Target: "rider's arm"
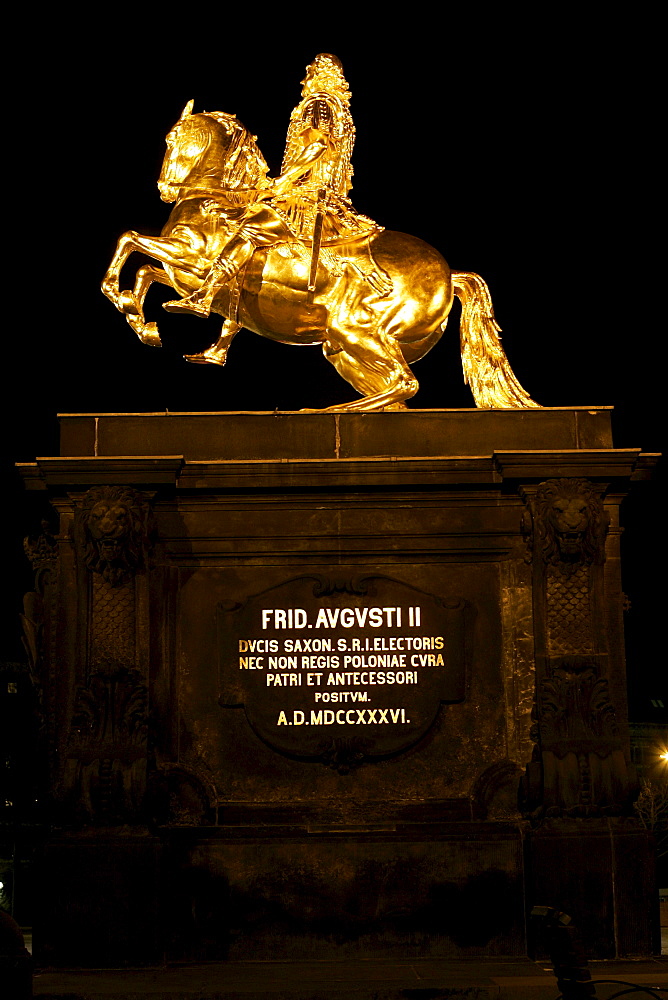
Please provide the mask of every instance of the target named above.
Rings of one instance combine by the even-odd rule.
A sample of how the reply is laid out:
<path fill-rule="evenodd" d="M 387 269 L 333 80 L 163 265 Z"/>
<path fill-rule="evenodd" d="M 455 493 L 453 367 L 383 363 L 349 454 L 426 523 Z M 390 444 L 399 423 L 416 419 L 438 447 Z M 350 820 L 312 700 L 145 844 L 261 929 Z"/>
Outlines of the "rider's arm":
<path fill-rule="evenodd" d="M 273 187 L 273 195 L 281 195 L 292 184 L 310 170 L 314 163 L 318 161 L 326 151 L 328 144 L 324 137 L 319 137 L 306 146 L 291 166 L 275 180 Z"/>

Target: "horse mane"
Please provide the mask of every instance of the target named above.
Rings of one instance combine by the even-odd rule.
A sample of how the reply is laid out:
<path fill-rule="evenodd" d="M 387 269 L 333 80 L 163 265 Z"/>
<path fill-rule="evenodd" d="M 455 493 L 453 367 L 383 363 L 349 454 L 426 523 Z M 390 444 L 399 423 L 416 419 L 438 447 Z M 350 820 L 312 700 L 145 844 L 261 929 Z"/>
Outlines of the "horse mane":
<path fill-rule="evenodd" d="M 221 175 L 221 183 L 223 187 L 233 190 L 247 188 L 256 188 L 268 173 L 269 168 L 256 142 L 257 137 L 251 134 L 235 116 L 220 112 L 201 112 L 201 116 L 211 118 L 232 136 Z"/>

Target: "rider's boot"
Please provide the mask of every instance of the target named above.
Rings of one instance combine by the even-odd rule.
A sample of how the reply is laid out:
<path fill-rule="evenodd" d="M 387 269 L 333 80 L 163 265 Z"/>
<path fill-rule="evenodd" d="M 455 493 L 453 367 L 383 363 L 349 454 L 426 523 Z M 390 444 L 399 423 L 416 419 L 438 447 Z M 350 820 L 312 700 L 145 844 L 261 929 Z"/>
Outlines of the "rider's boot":
<path fill-rule="evenodd" d="M 223 324 L 221 334 L 217 341 L 204 351 L 200 353 L 183 356 L 188 362 L 199 364 L 212 364 L 224 366 L 226 362 L 227 353 L 232 340 L 236 334 L 241 328 L 239 324 L 227 319 Z"/>
<path fill-rule="evenodd" d="M 249 241 L 241 241 L 237 242 L 233 240 L 221 252 L 206 276 L 199 289 L 190 295 L 179 300 L 171 300 L 163 304 L 163 308 L 172 314 L 184 311 L 194 313 L 205 318 L 209 316 L 214 297 L 221 286 L 233 279 L 252 254 L 255 248 Z"/>

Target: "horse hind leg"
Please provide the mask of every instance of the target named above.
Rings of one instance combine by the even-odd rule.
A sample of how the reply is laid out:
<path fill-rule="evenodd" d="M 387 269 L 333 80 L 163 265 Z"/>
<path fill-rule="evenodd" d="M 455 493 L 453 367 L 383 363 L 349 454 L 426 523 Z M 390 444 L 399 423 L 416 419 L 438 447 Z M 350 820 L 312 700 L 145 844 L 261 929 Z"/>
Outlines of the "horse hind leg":
<path fill-rule="evenodd" d="M 419 383 L 406 363 L 396 341 L 392 338 L 373 335 L 333 337 L 330 330 L 328 339 L 323 346 L 324 354 L 337 370 L 364 398 L 353 402 L 327 408 L 327 412 L 364 411 L 373 411 L 393 409 L 406 409 L 405 401 L 415 395 L 419 387 Z"/>
<path fill-rule="evenodd" d="M 120 292 L 118 298 L 119 306 L 126 317 L 127 321 L 142 342 L 149 346 L 162 346 L 156 322 L 145 323 L 143 307 L 147 292 L 152 283 L 160 283 L 172 288 L 172 284 L 164 270 L 150 265 L 145 265 L 137 270 L 134 287 L 131 292 L 127 290 Z"/>

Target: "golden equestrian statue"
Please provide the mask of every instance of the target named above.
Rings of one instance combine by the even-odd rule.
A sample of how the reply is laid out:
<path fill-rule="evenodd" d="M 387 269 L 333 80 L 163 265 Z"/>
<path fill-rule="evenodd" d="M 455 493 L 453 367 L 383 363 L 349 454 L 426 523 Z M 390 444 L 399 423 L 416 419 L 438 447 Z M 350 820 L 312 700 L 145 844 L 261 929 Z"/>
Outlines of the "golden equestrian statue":
<path fill-rule="evenodd" d="M 363 398 L 328 408 L 328 412 L 398 410 L 419 390 L 409 365 L 426 355 L 444 333 L 454 294 L 463 303 L 460 330 L 463 371 L 478 407 L 538 407 L 517 381 L 502 348 L 487 286 L 477 274 L 451 271 L 439 252 L 415 237 L 386 230 L 355 210 L 349 198 L 352 174 L 351 158 L 355 131 L 349 109 L 350 93 L 337 57 L 321 53 L 307 69 L 300 102 L 291 115 L 281 174 L 273 180 L 253 135 L 232 115 L 216 112 L 194 113 L 191 101 L 167 136 L 167 150 L 158 182 L 161 200 L 176 203 L 159 238 L 145 237 L 131 230 L 122 235 L 101 287 L 145 345 L 161 346 L 156 323 L 145 321 L 142 305 L 152 282 L 168 285 L 182 297 L 163 304 L 168 311 L 207 316 L 212 311 L 225 318 L 219 339 L 203 353 L 185 357 L 193 363 L 223 365 L 232 339 L 242 327 L 283 344 L 322 345 L 325 356 Z M 144 265 L 137 271 L 133 290 L 120 291 L 120 270 L 133 251 L 145 253 L 163 266 Z"/>

